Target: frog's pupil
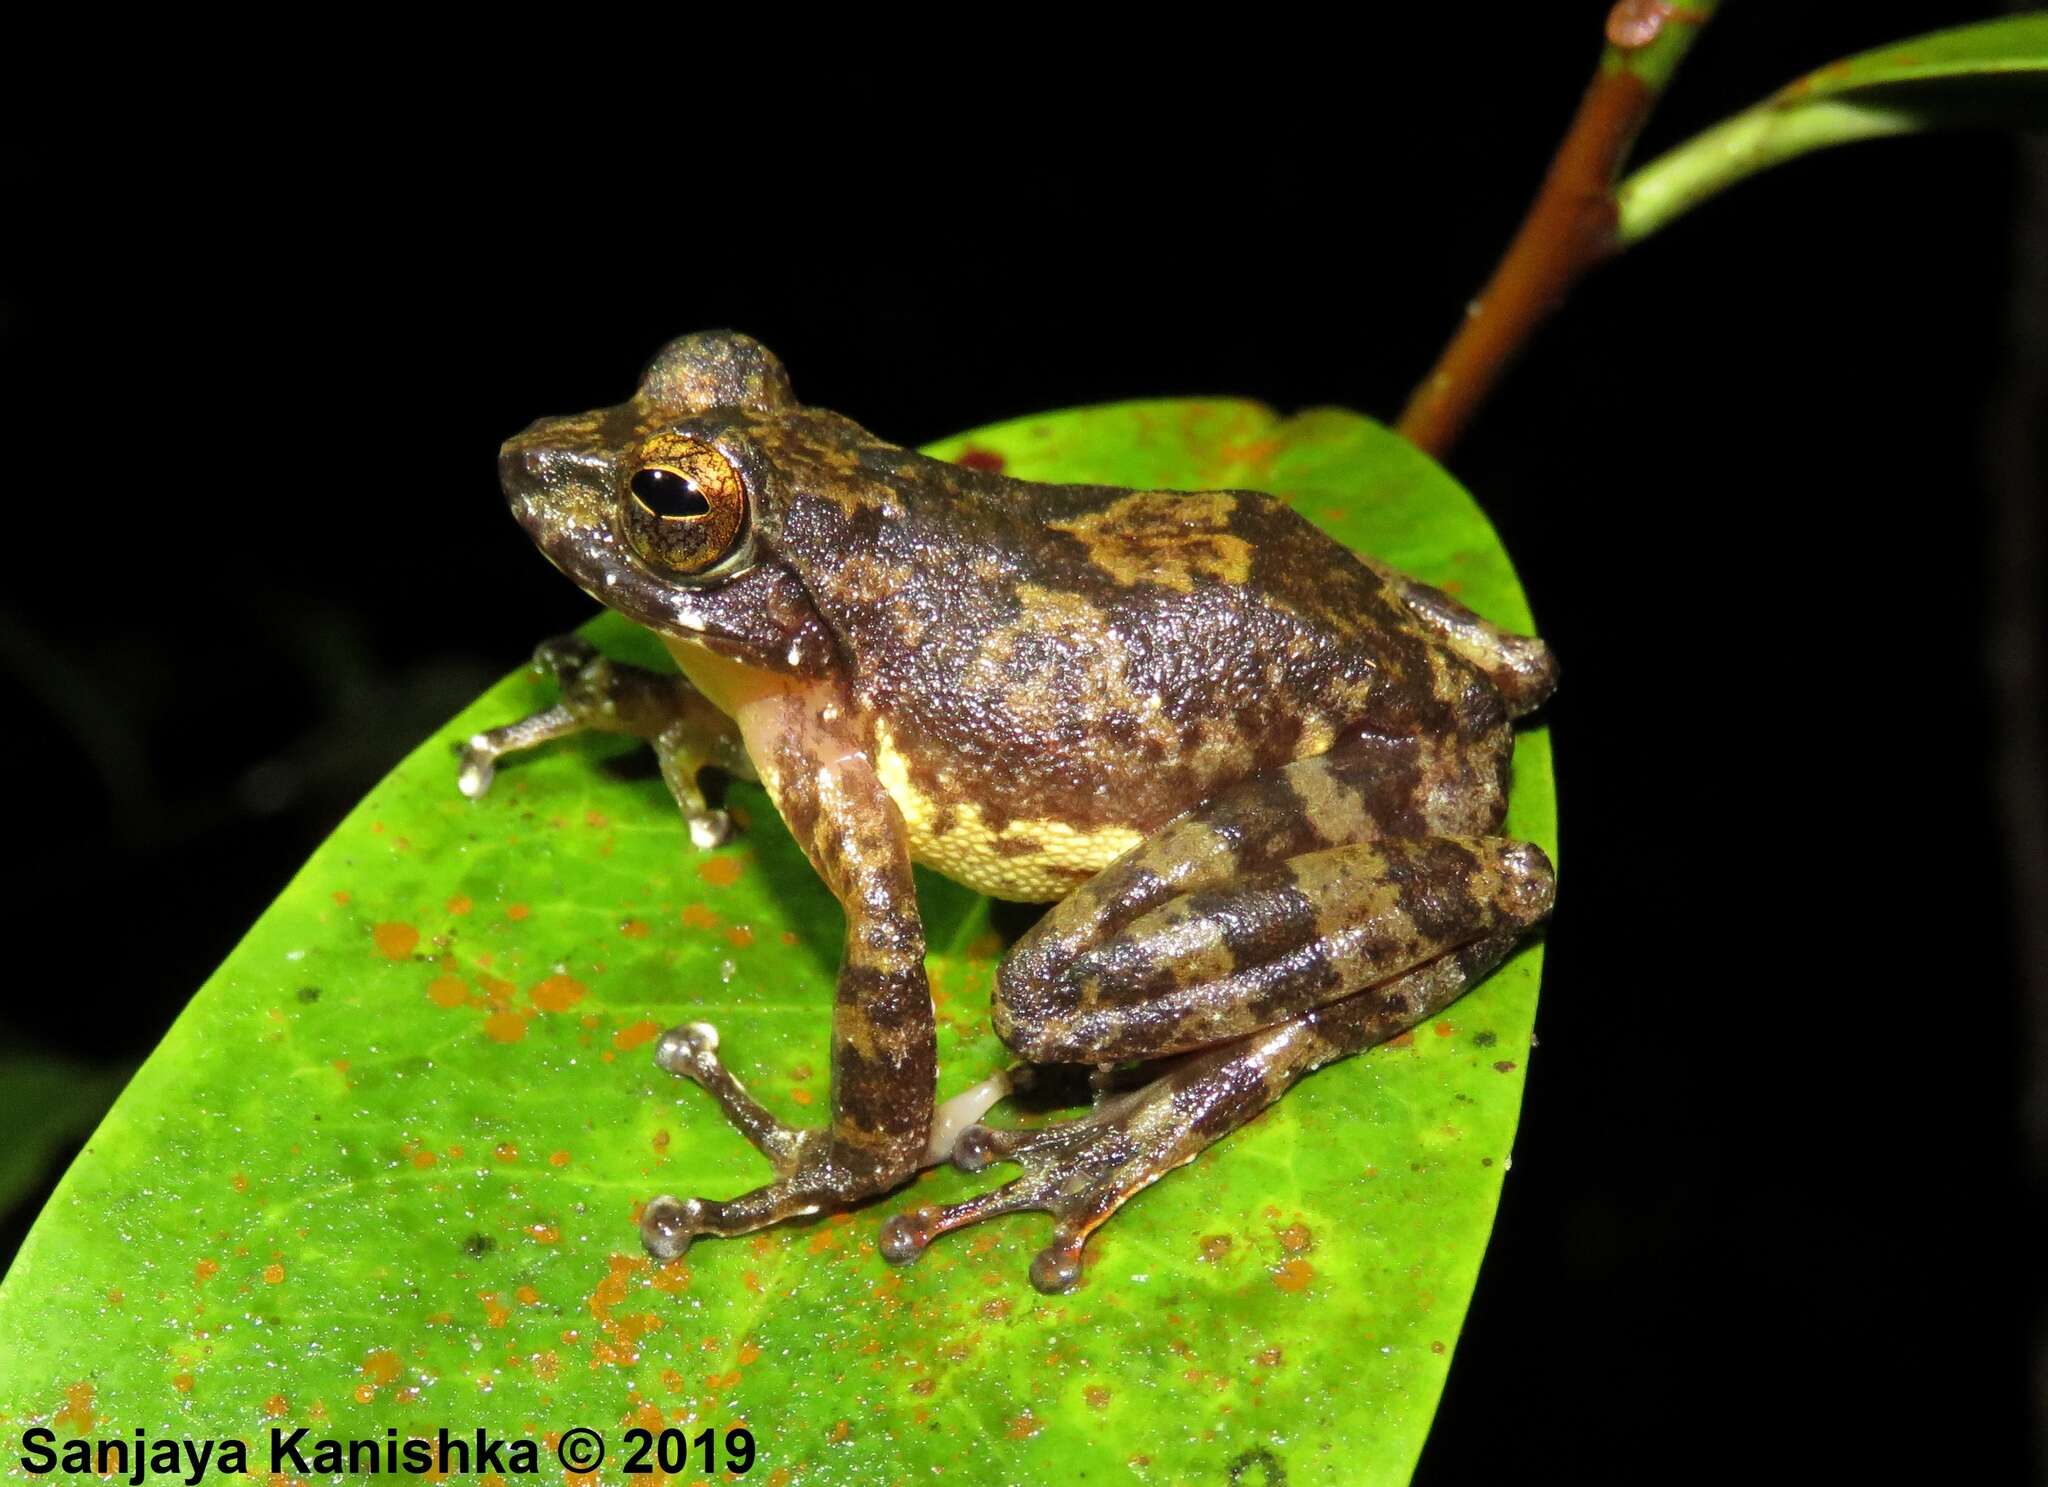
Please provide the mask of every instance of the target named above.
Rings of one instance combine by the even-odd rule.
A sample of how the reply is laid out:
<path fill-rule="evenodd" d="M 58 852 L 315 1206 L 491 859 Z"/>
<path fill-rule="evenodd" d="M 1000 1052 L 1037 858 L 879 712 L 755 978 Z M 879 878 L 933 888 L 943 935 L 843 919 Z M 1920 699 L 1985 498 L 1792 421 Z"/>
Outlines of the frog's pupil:
<path fill-rule="evenodd" d="M 672 471 L 653 467 L 639 470 L 631 479 L 630 487 L 635 497 L 659 517 L 684 518 L 705 515 L 710 509 L 708 501 L 688 479 Z"/>

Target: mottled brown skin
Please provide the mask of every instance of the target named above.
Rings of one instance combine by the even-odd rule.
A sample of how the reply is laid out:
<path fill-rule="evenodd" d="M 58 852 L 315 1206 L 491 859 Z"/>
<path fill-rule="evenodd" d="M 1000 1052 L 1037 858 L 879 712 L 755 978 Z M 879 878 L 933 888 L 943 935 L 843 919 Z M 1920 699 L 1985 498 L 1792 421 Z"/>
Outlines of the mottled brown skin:
<path fill-rule="evenodd" d="M 1025 1206 L 1052 1211 L 1059 1226 L 1032 1271 L 1042 1290 L 1073 1284 L 1084 1238 L 1126 1198 L 1276 1099 L 1302 1073 L 1398 1033 L 1461 994 L 1549 911 L 1551 868 L 1537 847 L 1502 839 L 1513 718 L 1542 702 L 1556 675 L 1542 642 L 1501 632 L 1436 590 L 1347 551 L 1267 495 L 1034 484 L 928 459 L 794 400 L 780 363 L 747 337 L 715 332 L 670 343 L 626 405 L 537 424 L 504 446 L 500 472 L 514 511 L 546 555 L 597 599 L 663 636 L 687 681 L 612 664 L 573 640 L 542 647 L 565 684 L 558 707 L 470 741 L 461 784 L 480 795 L 498 756 L 586 726 L 634 733 L 652 742 L 700 846 L 725 835 L 694 782 L 704 764 L 754 769 L 847 915 L 834 1018 L 832 1123 L 819 1131 L 786 1128 L 754 1103 L 717 1058 L 714 1030 L 686 1023 L 662 1039 L 657 1061 L 704 1086 L 779 1170 L 776 1182 L 732 1201 L 654 1199 L 642 1235 L 655 1255 L 887 1191 L 933 1158 L 935 1035 L 911 862 L 1005 897 L 1058 901 L 999 968 L 995 1029 L 1026 1060 L 1107 1065 L 1187 1054 L 1151 1083 L 1070 1124 L 1032 1133 L 968 1126 L 949 1155 L 971 1171 L 997 1158 L 1023 1164 L 1024 1177 L 972 1203 L 900 1214 L 883 1228 L 884 1256 L 906 1261 L 946 1229 Z"/>

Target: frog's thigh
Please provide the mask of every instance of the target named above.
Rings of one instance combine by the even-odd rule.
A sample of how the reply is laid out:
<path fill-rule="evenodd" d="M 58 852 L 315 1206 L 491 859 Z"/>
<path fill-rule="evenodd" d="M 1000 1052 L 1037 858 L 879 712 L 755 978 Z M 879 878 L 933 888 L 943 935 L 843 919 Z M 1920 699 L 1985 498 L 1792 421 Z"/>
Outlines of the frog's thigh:
<path fill-rule="evenodd" d="M 1053 910 L 1019 942 L 998 972 L 996 1029 L 1013 1048 L 1036 1060 L 1095 1062 L 1161 1056 L 1234 1037 L 1378 982 L 1498 928 L 1532 923 L 1548 903 L 1549 867 L 1538 850 L 1490 835 L 1505 809 L 1498 776 L 1504 740 L 1361 740 L 1254 778 L 1181 818 L 1107 868 Z"/>
<path fill-rule="evenodd" d="M 1370 841 L 1306 854 L 1228 884 L 1179 896 L 1151 910 L 1047 975 L 1003 981 L 996 1028 L 1009 1046 L 1036 1062 L 1110 1062 L 1175 1055 L 1234 1039 L 1401 976 L 1471 942 L 1522 931 L 1542 917 L 1551 899 L 1551 868 L 1538 848 L 1504 838 L 1433 838 Z"/>

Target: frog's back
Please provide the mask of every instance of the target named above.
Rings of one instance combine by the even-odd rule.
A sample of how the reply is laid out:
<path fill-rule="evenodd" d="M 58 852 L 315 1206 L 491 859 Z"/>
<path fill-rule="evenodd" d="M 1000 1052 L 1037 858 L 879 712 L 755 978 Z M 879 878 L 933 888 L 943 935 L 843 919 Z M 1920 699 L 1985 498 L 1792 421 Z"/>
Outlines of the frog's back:
<path fill-rule="evenodd" d="M 944 468 L 943 483 L 922 469 L 888 519 L 868 512 L 857 557 L 821 579 L 836 590 L 828 604 L 852 663 L 856 696 L 875 726 L 878 761 L 910 828 L 915 855 L 981 890 L 1029 900 L 1057 897 L 1174 816 L 1240 778 L 1327 749 L 1341 736 L 1369 731 L 1393 737 L 1505 735 L 1506 707 L 1485 677 L 1439 643 L 1385 578 L 1269 495 L 1244 491 L 1175 492 L 1026 484 Z"/>

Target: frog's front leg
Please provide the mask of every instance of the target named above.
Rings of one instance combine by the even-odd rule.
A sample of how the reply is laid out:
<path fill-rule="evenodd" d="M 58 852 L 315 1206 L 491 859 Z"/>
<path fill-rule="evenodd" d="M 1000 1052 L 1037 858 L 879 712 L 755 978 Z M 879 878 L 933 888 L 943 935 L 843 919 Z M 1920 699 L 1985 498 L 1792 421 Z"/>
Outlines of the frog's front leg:
<path fill-rule="evenodd" d="M 925 943 L 901 818 L 864 753 L 826 721 L 840 714 L 802 688 L 748 703 L 739 710 L 742 728 L 785 819 L 845 911 L 846 927 L 832 1026 L 832 1122 L 828 1129 L 800 1129 L 783 1125 L 750 1098 L 717 1056 L 717 1034 L 706 1023 L 687 1024 L 664 1037 L 656 1057 L 661 1066 L 699 1083 L 778 1170 L 778 1180 L 733 1200 L 655 1198 L 642 1213 L 642 1242 L 657 1259 L 676 1257 L 699 1235 L 732 1235 L 870 1197 L 905 1181 L 924 1163 L 932 1124 L 937 1066 L 935 1020 L 924 963 Z"/>
<path fill-rule="evenodd" d="M 1536 847 L 1490 835 L 1378 836 L 1385 823 L 1413 824 L 1415 787 L 1440 771 L 1392 769 L 1381 744 L 1362 743 L 1244 784 L 1122 857 L 1049 914 L 1020 941 L 999 972 L 995 1020 L 1004 1041 L 1033 1061 L 1101 1063 L 1191 1054 L 1149 1085 L 1106 1102 L 1085 1119 L 1034 1131 L 969 1127 L 954 1147 L 954 1164 L 972 1172 L 998 1159 L 1022 1164 L 1025 1174 L 1004 1188 L 961 1204 L 896 1215 L 883 1228 L 881 1253 L 897 1263 L 916 1257 L 937 1234 L 995 1215 L 1034 1207 L 1055 1215 L 1055 1236 L 1031 1267 L 1040 1290 L 1061 1291 L 1077 1280 L 1084 1240 L 1127 1199 L 1269 1105 L 1308 1071 L 1388 1038 L 1436 1012 L 1497 963 L 1551 904 L 1551 866 Z M 1423 785 L 1423 826 L 1465 825 L 1463 808 Z"/>
<path fill-rule="evenodd" d="M 588 729 L 626 734 L 643 740 L 653 747 L 665 781 L 682 812 L 693 844 L 703 850 L 719 845 L 731 834 L 730 817 L 708 805 L 697 780 L 700 770 L 713 764 L 740 778 L 752 780 L 754 772 L 732 723 L 678 674 L 657 672 L 610 659 L 573 634 L 544 641 L 535 649 L 533 666 L 554 673 L 562 695 L 556 704 L 517 722 L 472 736 L 463 746 L 457 784 L 463 794 L 477 799 L 489 791 L 499 758 Z"/>

